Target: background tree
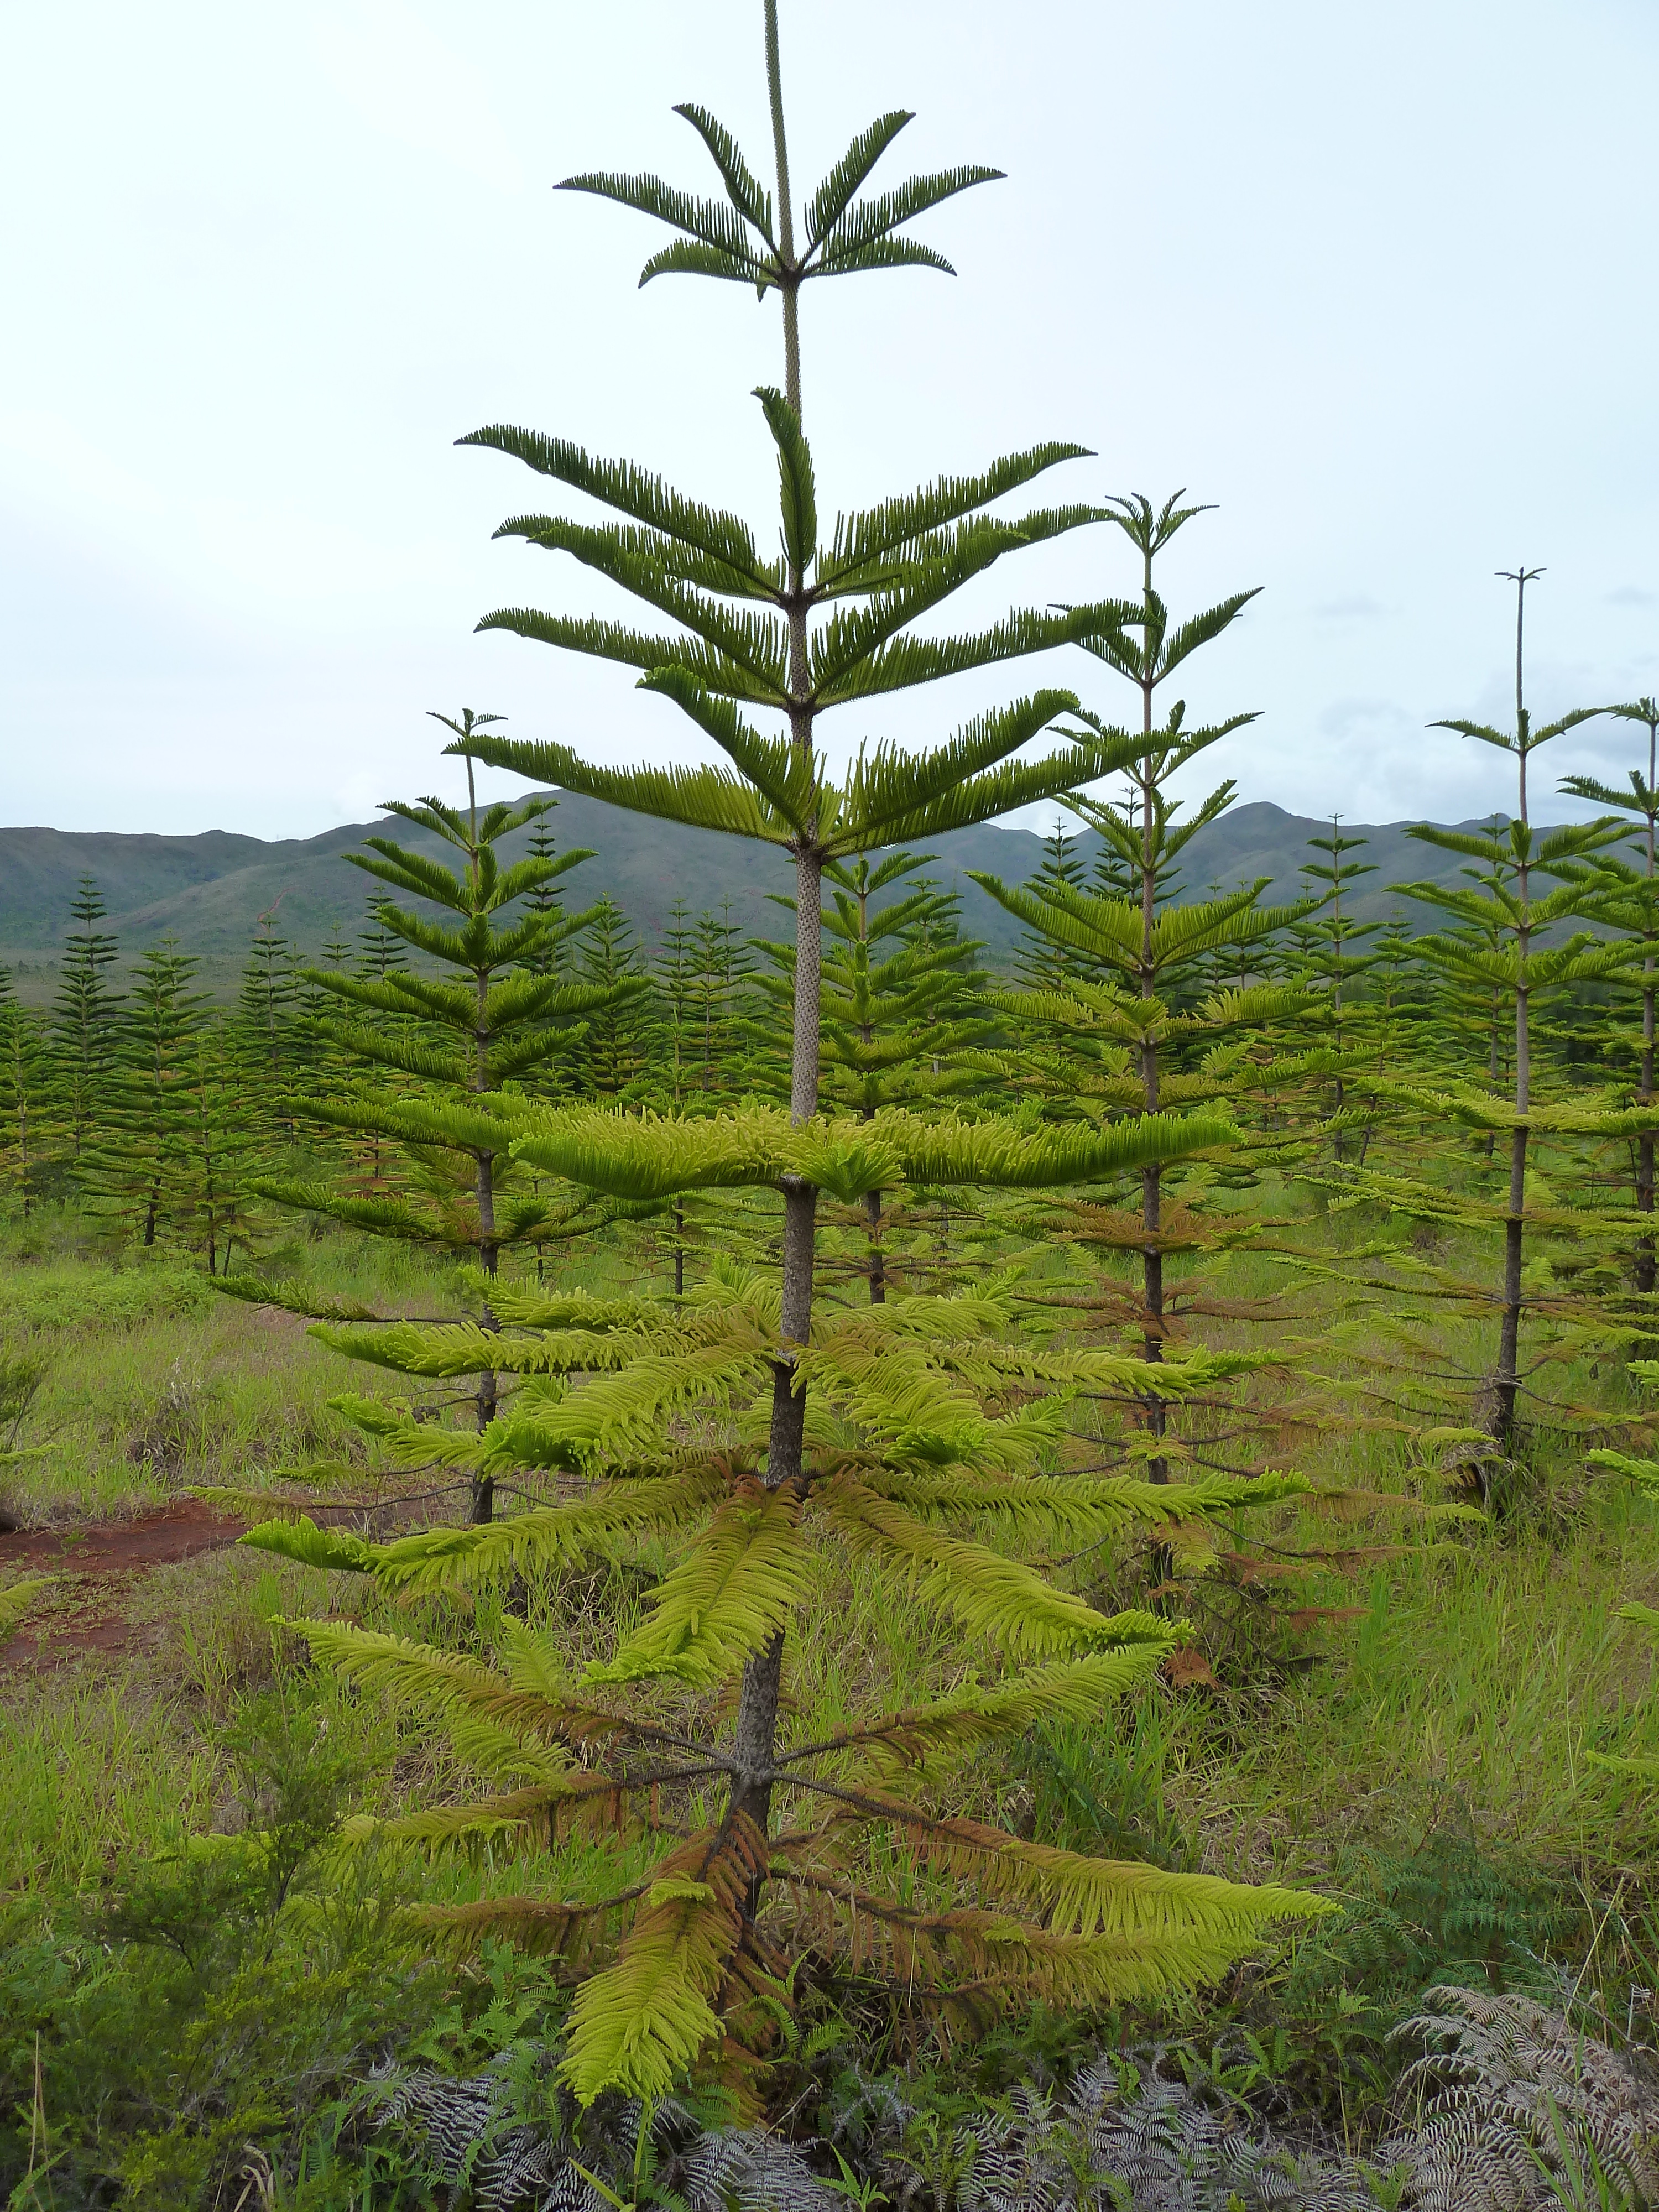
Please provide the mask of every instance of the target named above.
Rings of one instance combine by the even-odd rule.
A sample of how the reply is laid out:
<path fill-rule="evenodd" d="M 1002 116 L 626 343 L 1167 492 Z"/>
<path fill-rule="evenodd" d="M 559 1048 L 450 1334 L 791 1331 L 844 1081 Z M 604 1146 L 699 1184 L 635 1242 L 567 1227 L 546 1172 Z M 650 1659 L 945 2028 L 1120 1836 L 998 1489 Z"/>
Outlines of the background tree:
<path fill-rule="evenodd" d="M 1650 737 L 1647 771 L 1631 769 L 1627 792 L 1589 776 L 1574 775 L 1561 780 L 1562 791 L 1608 809 L 1635 816 L 1641 824 L 1637 867 L 1612 851 L 1597 851 L 1593 865 L 1615 894 L 1602 908 L 1601 917 L 1638 942 L 1641 957 L 1640 971 L 1625 970 L 1615 978 L 1622 985 L 1634 985 L 1640 993 L 1641 1025 L 1634 1097 L 1637 1106 L 1650 1109 L 1655 1103 L 1656 946 L 1659 942 L 1659 878 L 1656 873 L 1656 827 L 1659 813 L 1659 701 L 1646 697 L 1608 709 L 1614 716 L 1644 726 Z M 1655 1137 L 1651 1129 L 1644 1129 L 1633 1139 L 1635 1205 L 1638 1213 L 1651 1214 L 1655 1208 Z M 1635 1287 L 1644 1297 L 1654 1292 L 1656 1279 L 1655 1241 L 1650 1234 L 1643 1234 L 1636 1246 Z"/>
<path fill-rule="evenodd" d="M 1112 500 L 1109 515 L 1141 557 L 1142 599 L 1119 629 L 1085 643 L 1141 691 L 1140 729 L 1125 732 L 1079 709 L 1089 733 L 1125 763 L 1130 797 L 1121 805 L 1071 793 L 1066 803 L 1096 830 L 1125 874 L 1132 894 L 1080 890 L 1057 878 L 1040 890 L 1010 890 L 994 876 L 970 871 L 975 881 L 1039 939 L 1088 963 L 1056 990 L 993 993 L 990 1000 L 1024 1035 L 1048 1036 L 1058 1051 L 1030 1064 L 1030 1075 L 1070 1111 L 1072 1100 L 1150 1113 L 1226 1098 L 1238 1073 L 1216 1047 L 1284 1013 L 1301 995 L 1276 984 L 1200 994 L 1205 962 L 1224 949 L 1258 948 L 1306 910 L 1260 905 L 1267 878 L 1204 902 L 1170 899 L 1177 860 L 1188 842 L 1231 805 L 1237 787 L 1228 779 L 1183 819 L 1170 784 L 1199 755 L 1256 718 L 1249 713 L 1189 731 L 1179 701 L 1161 726 L 1155 721 L 1156 690 L 1203 645 L 1223 635 L 1255 592 L 1239 592 L 1176 628 L 1154 584 L 1154 561 L 1179 530 L 1206 508 L 1180 506 L 1180 493 L 1158 509 L 1141 494 Z M 1152 1159 L 1142 1170 L 1139 1218 L 1099 1206 L 1077 1229 L 1103 1249 L 1139 1254 L 1142 1289 L 1134 1318 L 1148 1362 L 1162 1359 L 1170 1328 L 1165 1255 L 1205 1249 L 1209 1237 L 1190 1208 L 1165 1221 L 1164 1164 Z M 1166 1404 L 1157 1395 L 1148 1399 L 1146 1420 L 1155 1438 L 1165 1433 Z M 1153 1480 L 1167 1478 L 1167 1462 L 1156 1453 L 1149 1464 Z"/>
<path fill-rule="evenodd" d="M 1325 857 L 1303 864 L 1300 872 L 1319 907 L 1291 928 L 1297 978 L 1318 988 L 1319 1002 L 1309 1009 L 1315 1027 L 1322 1030 L 1331 1052 L 1331 1109 L 1326 1121 L 1336 1160 L 1342 1160 L 1349 1127 L 1348 1083 L 1368 1041 L 1367 1009 L 1358 990 L 1381 956 L 1369 943 L 1381 931 L 1381 922 L 1358 921 L 1352 911 L 1352 893 L 1358 878 L 1376 872 L 1376 866 L 1350 858 L 1367 848 L 1369 839 L 1344 837 L 1338 816 L 1332 816 L 1332 836 L 1309 839 L 1309 849 Z M 1362 1157 L 1365 1147 L 1364 1132 L 1358 1143 Z"/>
<path fill-rule="evenodd" d="M 257 1261 L 263 1229 L 254 1201 L 259 1194 L 258 1171 L 265 1164 L 267 1146 L 264 1116 L 257 1109 L 255 1077 L 237 1026 L 222 1012 L 197 1025 L 185 1041 L 183 1109 L 178 1125 L 177 1170 L 187 1235 L 210 1276 L 229 1277 L 239 1249 L 246 1264 Z"/>
<path fill-rule="evenodd" d="M 973 963 L 981 946 L 960 936 L 960 898 L 915 877 L 929 859 L 899 850 L 873 865 L 867 858 L 827 864 L 824 878 L 832 885 L 832 906 L 822 917 L 830 943 L 820 978 L 820 1096 L 835 1109 L 871 1121 L 884 1108 L 940 1103 L 984 1086 L 986 1071 L 966 1056 L 996 1031 L 979 999 L 985 980 Z M 863 1197 L 861 1269 L 873 1304 L 884 1302 L 889 1275 L 888 1242 L 897 1226 L 878 1188 Z M 790 945 L 766 943 L 762 947 L 773 971 L 757 977 L 757 988 L 773 1018 L 750 1031 L 763 1052 L 793 1001 L 795 957 Z"/>
<path fill-rule="evenodd" d="M 239 1019 L 251 1058 L 261 1071 L 261 1081 L 273 1103 L 277 1096 L 290 1088 L 301 1074 L 301 963 L 297 950 L 275 926 L 276 906 L 258 917 L 255 935 L 243 968 L 238 999 Z M 291 1118 L 280 1124 L 290 1139 L 295 1133 Z"/>
<path fill-rule="evenodd" d="M 97 927 L 107 912 L 93 877 L 82 876 L 70 909 L 74 927 L 65 938 L 50 1029 L 52 1070 L 60 1103 L 71 1168 L 77 1168 L 106 1109 L 116 1060 L 121 997 L 111 987 L 108 973 L 119 957 L 115 934 Z"/>
<path fill-rule="evenodd" d="M 1523 702 L 1524 589 L 1542 572 L 1522 568 L 1505 574 L 1516 585 L 1515 727 L 1512 732 L 1458 719 L 1432 725 L 1509 752 L 1516 761 L 1516 812 L 1502 834 L 1479 835 L 1420 824 L 1407 833 L 1423 843 L 1471 856 L 1486 869 L 1483 890 L 1464 891 L 1425 883 L 1396 886 L 1402 894 L 1433 906 L 1462 927 L 1420 939 L 1418 954 L 1440 973 L 1501 994 L 1513 1022 L 1513 1111 L 1508 1115 L 1465 1100 L 1462 1109 L 1479 1126 L 1495 1132 L 1508 1122 L 1510 1139 L 1508 1203 L 1503 1216 L 1504 1243 L 1498 1353 L 1492 1384 L 1493 1437 L 1507 1451 L 1513 1444 L 1518 1390 L 1529 1145 L 1540 1121 L 1533 1095 L 1532 1029 L 1534 1000 L 1547 990 L 1609 975 L 1626 963 L 1626 948 L 1595 941 L 1584 931 L 1550 945 L 1540 943 L 1565 921 L 1600 918 L 1608 897 L 1577 872 L 1577 864 L 1601 851 L 1619 832 L 1608 820 L 1559 827 L 1534 836 L 1529 819 L 1528 764 L 1534 751 L 1604 710 L 1583 708 L 1535 728 Z M 1534 896 L 1534 877 L 1565 878 L 1542 896 Z"/>
<path fill-rule="evenodd" d="M 200 1073 L 196 1047 L 207 1020 L 208 995 L 193 988 L 201 964 L 170 939 L 142 957 L 132 969 L 104 1122 L 86 1156 L 86 1180 L 98 1212 L 146 1250 L 168 1241 L 196 1242 L 197 1192 L 189 1165 L 204 1104 L 194 1086 Z M 216 1194 L 207 1217 L 210 1232 L 218 1224 Z M 216 1259 L 222 1238 L 210 1235 Z"/>
<path fill-rule="evenodd" d="M 435 974 L 394 964 L 388 945 L 377 946 L 374 973 L 356 975 L 337 968 L 307 970 L 307 981 L 356 1013 L 390 1020 L 320 1019 L 318 1029 L 337 1047 L 397 1084 L 296 1099 L 301 1117 L 359 1136 L 372 1133 L 397 1144 L 408 1164 L 402 1191 L 343 1192 L 315 1181 L 267 1176 L 253 1186 L 264 1198 L 471 1261 L 487 1283 L 496 1275 L 502 1249 L 550 1239 L 610 1216 L 573 1192 L 562 1205 L 550 1194 L 514 1190 L 523 1179 L 477 1101 L 536 1072 L 568 1048 L 568 1025 L 645 987 L 639 978 L 599 985 L 537 972 L 526 963 L 586 924 L 545 908 L 500 921 L 505 910 L 591 856 L 581 850 L 502 866 L 496 846 L 544 812 L 545 801 L 478 807 L 471 751 L 480 730 L 499 719 L 464 710 L 459 720 L 440 715 L 466 758 L 469 805 L 459 811 L 432 797 L 414 806 L 389 801 L 384 809 L 440 839 L 462 857 L 459 871 L 388 838 L 368 838 L 368 853 L 345 855 L 353 865 L 422 903 L 425 913 L 383 896 L 375 907 L 377 932 L 435 965 Z M 479 1370 L 473 1406 L 480 1429 L 495 1416 L 496 1377 L 487 1365 Z M 493 1511 L 493 1486 L 483 1480 L 472 1489 L 473 1518 L 485 1522 Z M 263 1298 L 272 1287 L 251 1279 L 243 1294 Z M 387 1364 L 396 1365 L 395 1336 L 382 1339 Z M 479 1322 L 485 1333 L 495 1326 L 486 1296 Z"/>
<path fill-rule="evenodd" d="M 592 995 L 593 1011 L 586 1020 L 580 1042 L 581 1090 L 586 1097 L 619 1101 L 636 1101 L 647 1087 L 656 1043 L 650 970 L 632 923 L 611 896 L 604 894 L 585 918 L 580 944 L 573 961 L 573 973 Z"/>
<path fill-rule="evenodd" d="M 9 1200 L 26 1220 L 32 1215 L 46 1164 L 54 1097 L 47 1037 L 42 1020 L 18 1000 L 9 970 L 0 966 L 0 1170 Z"/>

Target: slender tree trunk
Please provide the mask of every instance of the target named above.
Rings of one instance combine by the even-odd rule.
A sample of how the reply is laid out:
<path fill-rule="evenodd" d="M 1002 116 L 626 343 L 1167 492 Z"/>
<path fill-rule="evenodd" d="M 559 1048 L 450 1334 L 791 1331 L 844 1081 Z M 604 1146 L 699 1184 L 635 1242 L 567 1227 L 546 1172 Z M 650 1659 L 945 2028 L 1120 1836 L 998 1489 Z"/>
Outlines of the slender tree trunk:
<path fill-rule="evenodd" d="M 1523 1121 L 1514 1131 L 1511 1144 L 1508 1212 L 1506 1217 L 1502 1315 L 1495 1395 L 1494 1432 L 1507 1451 L 1513 1447 L 1518 1389 L 1518 1346 L 1522 1305 L 1522 1277 L 1523 1257 L 1525 1186 L 1529 1133 Z M 1520 933 L 1520 985 L 1517 990 L 1516 1014 L 1516 1069 L 1515 1098 L 1517 1113 L 1525 1115 L 1529 1106 L 1529 993 L 1525 981 L 1528 933 L 1523 926 Z M 1525 912 L 1526 872 L 1522 870 L 1522 911 Z"/>
<path fill-rule="evenodd" d="M 477 1217 L 479 1262 L 483 1273 L 493 1280 L 498 1273 L 499 1256 L 495 1206 L 494 1152 L 481 1149 L 476 1155 L 475 1193 Z M 477 1012 L 472 1075 L 472 1090 L 479 1095 L 489 1088 L 487 1009 L 488 977 L 481 972 L 476 978 Z M 495 1419 L 498 1409 L 498 1380 L 495 1370 L 481 1372 L 475 1396 L 476 1426 L 481 1435 Z M 494 1478 L 478 1474 L 471 1483 L 470 1519 L 472 1525 L 484 1525 L 493 1521 Z M 480 1315 L 481 1327 L 493 1334 L 497 1326 L 492 1309 L 486 1302 Z M 468 761 L 470 782 L 472 763 Z"/>
<path fill-rule="evenodd" d="M 1653 979 L 1655 966 L 1654 954 L 1649 951 L 1644 961 L 1643 1046 L 1638 1103 L 1645 1107 L 1653 1103 L 1656 1050 L 1656 991 Z M 1650 1133 L 1638 1137 L 1637 1151 L 1636 1204 L 1638 1211 L 1650 1215 L 1655 1212 L 1655 1139 Z M 1656 1245 L 1652 1235 L 1644 1235 L 1637 1242 L 1635 1285 L 1639 1294 L 1649 1295 L 1654 1291 L 1656 1278 Z"/>
<path fill-rule="evenodd" d="M 1519 910 L 1515 1019 L 1515 1108 L 1520 1118 L 1512 1137 L 1508 1212 L 1506 1217 L 1502 1315 L 1495 1395 L 1494 1432 L 1505 1451 L 1512 1451 L 1515 1442 L 1524 1237 L 1525 1182 L 1529 1133 L 1525 1119 L 1529 1110 L 1529 866 L 1523 842 L 1517 884 Z M 1518 760 L 1518 815 L 1523 833 L 1528 826 L 1527 763 L 1529 729 L 1523 702 L 1522 652 L 1525 566 L 1518 573 L 1516 664 L 1516 718 Z"/>
<path fill-rule="evenodd" d="M 1646 1107 L 1654 1102 L 1656 1010 L 1655 957 L 1651 929 L 1648 931 L 1644 960 L 1643 1040 L 1638 1103 Z M 1650 1133 L 1638 1138 L 1636 1203 L 1638 1211 L 1650 1215 L 1655 1210 L 1655 1139 Z M 1651 1295 L 1656 1282 L 1656 1251 L 1654 1237 L 1645 1235 L 1638 1241 L 1634 1285 L 1639 1295 Z M 1654 814 L 1650 811 L 1646 821 L 1646 878 L 1649 898 L 1652 898 L 1656 875 L 1656 831 Z M 1650 725 L 1649 807 L 1652 806 L 1656 773 L 1656 755 L 1659 750 L 1659 725 Z"/>
<path fill-rule="evenodd" d="M 1139 993 L 1144 1001 L 1155 997 L 1158 981 L 1154 956 L 1157 893 L 1151 754 L 1153 714 L 1152 683 L 1143 683 L 1143 734 L 1148 757 L 1144 761 L 1141 781 L 1142 865 L 1141 871 L 1142 939 Z M 1161 1169 L 1156 1163 L 1142 1170 L 1142 1226 L 1149 1239 L 1143 1251 L 1143 1352 L 1148 1363 L 1162 1363 L 1164 1331 L 1164 1255 L 1156 1239 L 1161 1232 Z M 1159 1108 L 1159 1069 L 1157 1036 L 1148 1032 L 1140 1044 L 1144 1109 L 1154 1114 Z M 1152 1434 L 1161 1439 L 1167 1431 L 1167 1409 L 1162 1398 L 1148 1396 L 1144 1418 Z M 1159 1455 L 1148 1462 L 1147 1478 L 1155 1484 L 1169 1481 L 1168 1462 Z M 1148 616 L 1151 612 L 1152 579 L 1150 555 L 1146 559 L 1145 584 Z M 1152 635 L 1150 626 L 1145 634 L 1148 651 Z"/>
<path fill-rule="evenodd" d="M 882 1238 L 882 1194 L 878 1191 L 866 1193 L 864 1206 L 867 1225 L 867 1263 L 870 1304 L 885 1304 L 886 1279 Z"/>
<path fill-rule="evenodd" d="M 769 1490 L 800 1479 L 805 1407 L 804 1395 L 794 1389 L 794 1348 L 805 1343 L 810 1334 L 817 1191 L 810 1182 L 792 1176 L 784 1179 L 781 1323 L 782 1345 L 774 1367 L 774 1397 L 764 1481 Z M 796 853 L 796 950 L 790 1111 L 797 1126 L 811 1120 L 817 1106 L 821 954 L 821 857 L 807 842 Z M 786 1634 L 781 1628 L 765 1649 L 750 1658 L 744 1668 L 732 1750 L 740 1770 L 732 1784 L 732 1810 L 744 1814 L 764 1832 L 768 1826 Z M 781 75 L 776 0 L 764 0 L 766 64 L 777 174 L 777 216 L 786 365 L 786 396 L 799 421 L 801 411 L 797 283 L 794 279 L 793 217 Z M 810 754 L 812 742 L 805 577 L 791 570 L 788 611 L 791 736 L 795 746 Z M 750 1899 L 750 1915 L 758 1905 L 757 1893 Z"/>

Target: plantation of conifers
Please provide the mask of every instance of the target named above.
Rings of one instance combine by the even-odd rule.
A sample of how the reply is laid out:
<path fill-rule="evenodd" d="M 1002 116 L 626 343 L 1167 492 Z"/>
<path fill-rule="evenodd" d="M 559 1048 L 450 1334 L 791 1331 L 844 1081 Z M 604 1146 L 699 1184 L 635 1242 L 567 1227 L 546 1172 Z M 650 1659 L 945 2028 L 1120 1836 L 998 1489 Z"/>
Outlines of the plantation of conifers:
<path fill-rule="evenodd" d="M 921 219 L 994 172 L 899 176 L 902 112 L 878 118 L 806 198 L 792 180 L 775 7 L 766 0 L 771 143 L 742 150 L 710 111 L 688 106 L 685 175 L 566 179 L 639 215 L 648 278 L 715 279 L 776 330 L 776 375 L 752 399 L 777 507 L 748 515 L 650 470 L 533 425 L 473 430 L 522 562 L 490 681 L 586 653 L 656 696 L 660 765 L 605 766 L 493 713 L 447 705 L 429 726 L 453 802 L 408 794 L 356 854 L 331 940 L 301 948 L 267 917 L 229 1000 L 177 943 L 120 944 L 87 879 L 44 1008 L 0 983 L 1 1803 L 0 2165 L 15 2207 L 740 2206 L 1637 2205 L 1659 2202 L 1652 1643 L 1659 1626 L 1656 703 L 1607 697 L 1544 723 L 1526 705 L 1527 568 L 1492 588 L 1516 658 L 1513 714 L 1492 726 L 1447 713 L 1432 742 L 1504 752 L 1510 804 L 1478 831 L 1422 826 L 1423 879 L 1386 882 L 1340 817 L 1309 847 L 1298 896 L 1194 880 L 1185 848 L 1234 801 L 1203 757 L 1255 718 L 1188 719 L 1189 663 L 1215 691 L 1249 586 L 1207 608 L 1165 602 L 1166 548 L 1206 528 L 1201 495 L 1082 496 L 1077 444 L 1048 442 L 844 513 L 814 466 L 808 281 L 951 276 Z M 559 792 L 787 854 L 795 888 L 762 939 L 711 903 L 640 933 L 560 836 Z M 937 840 L 1040 805 L 1057 822 L 1035 875 L 944 888 Z M 884 698 L 977 671 L 989 706 L 912 750 L 875 739 Z M 541 611 L 539 555 L 568 556 L 633 599 L 631 620 Z M 1079 598 L 1025 605 L 1017 555 L 1075 535 Z M 1551 743 L 1596 718 L 1628 780 L 1559 776 Z M 951 599 L 996 567 L 1005 612 L 953 628 Z"/>

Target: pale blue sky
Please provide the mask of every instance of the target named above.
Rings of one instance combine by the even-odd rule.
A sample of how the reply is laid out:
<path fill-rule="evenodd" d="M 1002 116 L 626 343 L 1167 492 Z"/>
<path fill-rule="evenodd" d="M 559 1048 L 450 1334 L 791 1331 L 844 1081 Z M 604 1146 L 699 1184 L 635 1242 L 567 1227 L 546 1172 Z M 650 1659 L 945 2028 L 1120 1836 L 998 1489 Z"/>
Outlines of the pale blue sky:
<path fill-rule="evenodd" d="M 489 533 L 552 489 L 501 457 L 453 449 L 456 434 L 504 417 L 635 457 L 769 527 L 769 452 L 749 389 L 781 378 L 776 310 L 734 287 L 635 278 L 660 234 L 647 221 L 548 187 L 582 167 L 652 167 L 704 189 L 714 173 L 672 102 L 701 100 L 767 156 L 757 0 L 613 0 L 603 9 L 509 0 L 294 0 L 280 9 L 65 0 L 5 15 L 0 179 L 8 334 L 0 365 L 0 820 L 66 827 L 304 834 L 443 782 L 422 710 L 469 704 L 615 759 L 690 752 L 674 709 L 632 692 L 628 673 L 471 628 L 480 612 L 514 600 L 575 610 L 608 604 L 589 573 Z M 848 505 L 1048 435 L 1078 438 L 1100 456 L 1049 479 L 1057 496 L 1187 486 L 1220 511 L 1192 526 L 1165 573 L 1178 607 L 1255 583 L 1264 594 L 1191 684 L 1194 713 L 1259 707 L 1263 720 L 1222 762 L 1249 798 L 1362 820 L 1480 812 L 1508 798 L 1503 761 L 1422 727 L 1432 715 L 1505 713 L 1510 609 L 1495 568 L 1545 564 L 1533 611 L 1534 703 L 1544 709 L 1659 689 L 1659 540 L 1656 540 L 1654 104 L 1659 18 L 1650 0 L 1164 0 L 1153 9 L 1115 0 L 847 0 L 832 10 L 781 0 L 798 198 L 860 125 L 891 105 L 918 109 L 890 170 L 981 159 L 1010 173 L 923 223 L 962 275 L 890 274 L 812 288 L 804 315 L 805 406 L 825 506 Z M 1068 683 L 1109 714 L 1129 705 L 1104 670 L 1073 652 L 839 720 L 839 736 L 936 737 L 983 704 L 1038 680 Z M 1127 587 L 1127 547 L 1100 530 L 1006 565 L 963 611 Z M 1617 723 L 1551 765 L 1618 767 L 1632 749 Z"/>

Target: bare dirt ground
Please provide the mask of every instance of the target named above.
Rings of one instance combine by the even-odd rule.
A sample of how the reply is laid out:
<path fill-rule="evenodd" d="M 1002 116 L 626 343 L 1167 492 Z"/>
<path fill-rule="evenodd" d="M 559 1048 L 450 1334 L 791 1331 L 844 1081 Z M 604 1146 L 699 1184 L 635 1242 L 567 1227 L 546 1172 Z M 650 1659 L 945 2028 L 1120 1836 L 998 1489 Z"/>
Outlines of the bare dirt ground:
<path fill-rule="evenodd" d="M 185 1498 L 138 1516 L 71 1528 L 22 1530 L 0 1536 L 0 1571 L 61 1576 L 58 1595 L 69 1599 L 25 1626 L 0 1649 L 0 1668 L 52 1667 L 84 1654 L 114 1656 L 130 1649 L 135 1632 L 126 1615 L 126 1603 L 136 1578 L 154 1567 L 177 1563 L 235 1540 L 247 1523 L 220 1516 L 199 1500 Z"/>

